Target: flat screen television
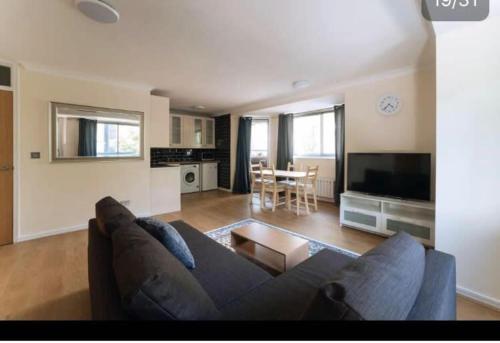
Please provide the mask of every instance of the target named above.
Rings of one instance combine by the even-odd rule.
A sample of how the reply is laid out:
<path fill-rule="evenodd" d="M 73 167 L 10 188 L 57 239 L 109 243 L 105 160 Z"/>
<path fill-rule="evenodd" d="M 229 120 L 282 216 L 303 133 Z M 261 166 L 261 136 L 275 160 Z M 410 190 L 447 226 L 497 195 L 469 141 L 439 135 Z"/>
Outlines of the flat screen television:
<path fill-rule="evenodd" d="M 348 156 L 348 190 L 375 195 L 399 198 L 430 201 L 431 197 L 431 154 L 413 153 L 350 153 Z"/>

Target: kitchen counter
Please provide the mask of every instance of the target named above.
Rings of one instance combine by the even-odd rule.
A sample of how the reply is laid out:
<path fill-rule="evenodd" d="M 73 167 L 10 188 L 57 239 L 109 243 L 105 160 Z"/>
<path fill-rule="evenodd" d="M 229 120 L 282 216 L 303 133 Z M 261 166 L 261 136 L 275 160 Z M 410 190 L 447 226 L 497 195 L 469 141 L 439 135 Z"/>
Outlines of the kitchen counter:
<path fill-rule="evenodd" d="M 182 165 L 193 164 L 217 163 L 221 162 L 220 161 L 216 160 L 206 160 L 204 161 L 179 161 L 165 162 L 161 162 L 154 164 L 151 165 L 151 168 L 167 168 L 178 167 Z"/>

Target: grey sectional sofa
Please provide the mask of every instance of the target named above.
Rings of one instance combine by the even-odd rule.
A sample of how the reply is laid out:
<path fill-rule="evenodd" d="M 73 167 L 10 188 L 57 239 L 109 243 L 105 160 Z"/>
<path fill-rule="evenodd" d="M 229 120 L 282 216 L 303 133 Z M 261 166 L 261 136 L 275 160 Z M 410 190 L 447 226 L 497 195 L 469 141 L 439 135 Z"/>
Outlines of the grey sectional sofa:
<path fill-rule="evenodd" d="M 125 208 L 111 198 L 105 198 L 96 204 L 96 218 L 89 221 L 88 271 L 93 320 L 128 320 L 132 319 L 153 320 L 337 320 L 383 319 L 426 320 L 454 320 L 456 316 L 455 261 L 452 256 L 433 250 L 426 250 L 406 235 L 399 235 L 388 240 L 365 256 L 356 259 L 325 249 L 283 275 L 274 277 L 253 263 L 237 255 L 184 222 L 176 221 L 171 223 L 185 240 L 196 261 L 196 269 L 188 270 L 156 240 L 134 222 L 135 217 Z"/>

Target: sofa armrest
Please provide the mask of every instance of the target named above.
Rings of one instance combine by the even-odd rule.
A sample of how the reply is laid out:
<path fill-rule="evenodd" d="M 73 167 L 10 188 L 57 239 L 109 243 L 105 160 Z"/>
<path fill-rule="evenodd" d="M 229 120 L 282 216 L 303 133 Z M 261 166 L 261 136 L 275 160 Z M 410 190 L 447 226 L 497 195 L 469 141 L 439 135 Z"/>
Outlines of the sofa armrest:
<path fill-rule="evenodd" d="M 428 250 L 426 256 L 426 265 L 423 283 L 415 304 L 406 320 L 456 320 L 456 265 L 454 256 L 433 250 Z"/>

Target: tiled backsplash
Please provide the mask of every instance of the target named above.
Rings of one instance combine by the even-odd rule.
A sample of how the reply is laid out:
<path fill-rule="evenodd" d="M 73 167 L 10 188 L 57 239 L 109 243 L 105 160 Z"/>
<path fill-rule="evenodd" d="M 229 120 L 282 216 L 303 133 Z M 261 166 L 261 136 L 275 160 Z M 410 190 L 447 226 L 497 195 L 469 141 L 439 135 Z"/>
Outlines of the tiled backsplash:
<path fill-rule="evenodd" d="M 179 149 L 157 148 L 151 148 L 151 165 L 154 166 L 160 162 L 179 162 L 200 161 L 202 157 L 201 154 L 204 152 L 210 152 L 215 153 L 214 149 Z"/>
<path fill-rule="evenodd" d="M 231 188 L 230 179 L 230 161 L 231 151 L 230 147 L 231 143 L 231 122 L 230 115 L 224 115 L 215 118 L 215 124 L 216 154 L 216 158 L 219 162 L 218 171 L 218 183 L 219 187 L 229 189 Z"/>

